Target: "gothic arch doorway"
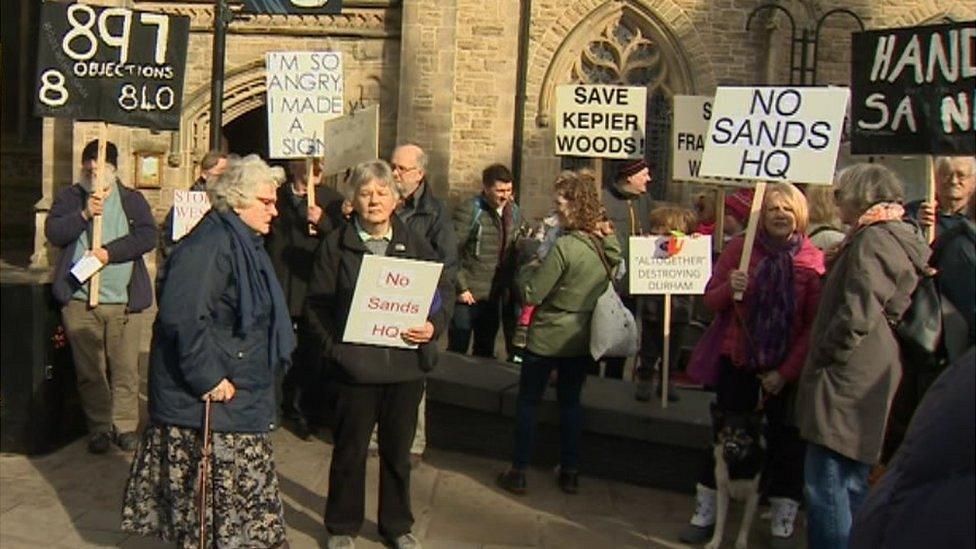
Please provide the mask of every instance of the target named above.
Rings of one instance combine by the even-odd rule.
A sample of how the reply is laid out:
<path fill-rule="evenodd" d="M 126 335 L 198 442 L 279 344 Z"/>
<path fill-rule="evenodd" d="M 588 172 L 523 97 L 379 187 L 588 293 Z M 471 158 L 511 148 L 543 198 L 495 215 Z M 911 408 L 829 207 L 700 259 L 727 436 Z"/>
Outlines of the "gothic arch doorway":
<path fill-rule="evenodd" d="M 683 25 L 682 15 L 672 16 L 674 20 L 665 22 L 656 11 L 638 1 L 605 3 L 593 10 L 569 32 L 554 54 L 541 85 L 536 124 L 547 129 L 546 141 L 552 140 L 550 119 L 554 111 L 555 86 L 569 83 L 626 85 L 647 87 L 648 92 L 645 157 L 651 167 L 654 180 L 663 182 L 670 181 L 671 165 L 670 135 L 672 120 L 672 99 L 674 95 L 695 93 L 699 88 L 710 88 L 712 78 L 708 67 L 698 66 L 698 73 L 692 70 L 683 42 L 679 40 L 674 25 Z M 595 160 L 587 158 L 561 157 L 560 168 L 571 168 L 593 165 Z M 664 185 L 653 185 L 651 191 L 655 198 L 664 198 L 668 192 Z M 686 33 L 681 39 L 697 49 L 697 37 Z M 605 181 L 615 173 L 614 165 L 601 170 Z"/>

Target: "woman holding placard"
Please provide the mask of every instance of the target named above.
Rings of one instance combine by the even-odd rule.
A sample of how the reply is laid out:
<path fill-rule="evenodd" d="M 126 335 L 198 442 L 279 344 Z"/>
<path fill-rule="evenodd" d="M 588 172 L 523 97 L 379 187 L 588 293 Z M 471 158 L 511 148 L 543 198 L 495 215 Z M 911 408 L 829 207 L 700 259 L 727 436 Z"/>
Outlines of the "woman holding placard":
<path fill-rule="evenodd" d="M 181 547 L 197 547 L 202 536 L 207 547 L 275 547 L 287 545 L 282 503 L 275 471 L 271 434 L 275 417 L 274 376 L 286 367 L 295 344 L 287 303 L 262 242 L 277 211 L 275 190 L 281 175 L 255 155 L 243 158 L 231 157 L 226 171 L 207 189 L 213 208 L 169 256 L 166 271 L 159 284 L 159 310 L 154 326 L 149 372 L 149 413 L 151 422 L 138 447 L 124 494 L 122 530 L 145 535 L 156 535 Z M 203 473 L 198 470 L 201 461 L 210 463 Z"/>
<path fill-rule="evenodd" d="M 795 516 L 802 497 L 803 444 L 789 419 L 794 383 L 799 376 L 806 357 L 811 326 L 816 315 L 820 291 L 820 277 L 825 271 L 822 252 L 813 245 L 805 234 L 808 222 L 807 203 L 802 193 L 790 183 L 775 183 L 767 187 L 761 213 L 760 224 L 750 259 L 748 272 L 737 271 L 745 240 L 741 235 L 733 238 L 718 259 L 704 295 L 705 304 L 716 313 L 716 318 L 695 349 L 689 369 L 710 374 L 698 376 L 716 389 L 715 409 L 722 414 L 745 414 L 760 410 L 766 417 L 767 459 L 765 465 L 766 492 L 772 505 L 771 531 L 774 544 L 792 539 Z M 715 521 L 715 489 L 714 466 L 710 463 L 698 484 L 696 511 L 689 526 L 680 536 L 684 542 L 700 542 L 710 538 Z M 740 302 L 733 297 L 738 292 L 743 296 Z"/>
<path fill-rule="evenodd" d="M 331 460 L 329 489 L 324 521 L 330 534 L 328 548 L 351 548 L 364 520 L 365 474 L 368 446 L 374 425 L 378 425 L 380 468 L 378 527 L 381 535 L 397 548 L 418 547 L 418 542 L 410 532 L 414 521 L 410 504 L 410 454 L 425 375 L 435 366 L 437 349 L 433 343 L 448 321 L 440 296 L 453 295 L 453 285 L 442 272 L 436 293 L 423 324 L 398 332 L 404 342 L 415 347 L 369 345 L 343 342 L 365 256 L 369 255 L 436 262 L 438 256 L 426 241 L 407 228 L 394 213 L 400 195 L 389 165 L 380 159 L 359 164 L 352 171 L 346 186 L 354 211 L 352 220 L 329 234 L 318 249 L 308 293 L 308 325 L 321 350 L 325 368 L 329 369 L 335 392 L 333 436 L 335 444 Z M 386 313 L 372 313 L 372 318 L 390 317 L 388 309 Z"/>
<path fill-rule="evenodd" d="M 526 492 L 525 470 L 529 463 L 535 434 L 537 409 L 553 369 L 557 369 L 557 394 L 560 410 L 560 456 L 559 486 L 566 493 L 578 493 L 579 446 L 582 424 L 581 389 L 588 370 L 596 365 L 589 352 L 591 318 L 598 296 L 607 289 L 608 277 L 621 260 L 619 243 L 605 220 L 602 206 L 591 179 L 574 174 L 560 176 L 555 185 L 555 208 L 561 233 L 538 268 L 531 273 L 523 288 L 523 304 L 534 308 L 528 330 L 526 348 L 521 369 L 516 412 L 516 448 L 512 468 L 498 476 L 498 485 L 518 495 Z"/>

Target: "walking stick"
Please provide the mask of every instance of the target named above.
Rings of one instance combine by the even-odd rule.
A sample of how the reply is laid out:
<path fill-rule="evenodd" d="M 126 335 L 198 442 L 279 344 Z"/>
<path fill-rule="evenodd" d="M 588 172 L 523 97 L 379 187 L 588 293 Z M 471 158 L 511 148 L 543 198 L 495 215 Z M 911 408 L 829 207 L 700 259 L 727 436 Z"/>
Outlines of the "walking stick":
<path fill-rule="evenodd" d="M 212 445 L 210 424 L 211 416 L 211 400 L 208 395 L 205 399 L 205 413 L 203 431 L 203 444 L 201 457 L 198 469 L 198 501 L 199 523 L 199 545 L 200 549 L 206 548 L 206 520 L 207 498 L 207 489 L 211 455 L 212 451 Z"/>

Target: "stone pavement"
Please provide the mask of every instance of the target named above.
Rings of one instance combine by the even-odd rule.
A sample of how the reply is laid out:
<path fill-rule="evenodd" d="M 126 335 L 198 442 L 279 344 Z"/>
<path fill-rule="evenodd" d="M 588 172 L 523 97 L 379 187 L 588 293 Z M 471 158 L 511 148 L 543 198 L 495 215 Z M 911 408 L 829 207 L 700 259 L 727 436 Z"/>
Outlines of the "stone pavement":
<path fill-rule="evenodd" d="M 500 461 L 430 448 L 425 462 L 414 471 L 412 488 L 416 533 L 427 549 L 527 547 L 565 548 L 682 547 L 673 540 L 693 509 L 690 496 L 593 478 L 581 478 L 581 494 L 569 497 L 557 489 L 551 471 L 535 469 L 529 471 L 530 493 L 523 497 L 510 495 L 494 486 L 494 476 L 506 466 Z M 83 439 L 49 455 L 33 458 L 10 454 L 0 454 L 0 547 L 7 549 L 46 547 L 71 548 L 113 546 L 128 548 L 168 547 L 161 542 L 118 531 L 120 501 L 131 457 L 115 450 L 105 456 L 88 455 Z M 291 548 L 324 547 L 326 533 L 321 521 L 327 485 L 330 445 L 322 440 L 301 441 L 285 430 L 275 432 L 276 458 L 285 506 Z M 378 459 L 370 458 L 368 466 L 367 520 L 357 547 L 370 548 L 383 547 L 375 525 Z M 767 522 L 757 519 L 753 532 L 753 546 L 765 546 L 769 536 Z M 734 514 L 727 543 L 730 547 L 739 518 Z"/>

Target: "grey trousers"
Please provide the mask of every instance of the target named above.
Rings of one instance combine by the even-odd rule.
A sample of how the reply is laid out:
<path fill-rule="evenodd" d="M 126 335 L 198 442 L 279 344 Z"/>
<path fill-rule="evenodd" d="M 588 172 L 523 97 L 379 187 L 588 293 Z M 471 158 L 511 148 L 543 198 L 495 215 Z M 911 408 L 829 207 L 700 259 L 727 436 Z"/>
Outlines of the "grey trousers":
<path fill-rule="evenodd" d="M 62 310 L 62 318 L 71 348 L 75 365 L 79 395 L 90 433 L 110 432 L 113 427 L 123 433 L 137 430 L 139 418 L 138 393 L 140 384 L 138 368 L 138 360 L 143 321 L 142 313 L 127 313 L 123 304 L 102 304 L 91 310 L 84 301 L 71 300 Z"/>

